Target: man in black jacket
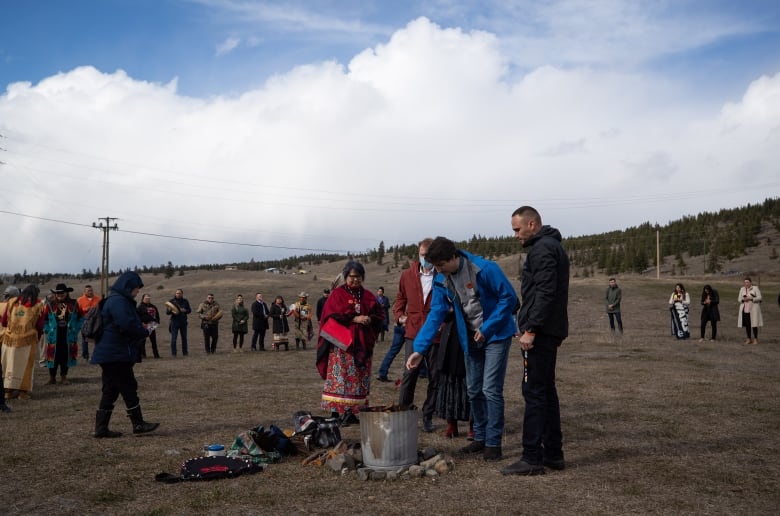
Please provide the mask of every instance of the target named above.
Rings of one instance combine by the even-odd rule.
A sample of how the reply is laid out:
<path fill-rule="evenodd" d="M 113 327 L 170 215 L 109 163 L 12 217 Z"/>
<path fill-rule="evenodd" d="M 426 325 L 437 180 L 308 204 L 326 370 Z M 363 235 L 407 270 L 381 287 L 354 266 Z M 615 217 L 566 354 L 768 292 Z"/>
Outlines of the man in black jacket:
<path fill-rule="evenodd" d="M 252 303 L 251 308 L 253 319 L 252 327 L 253 329 L 253 333 L 251 345 L 251 351 L 257 351 L 259 342 L 259 351 L 265 351 L 264 344 L 265 335 L 269 326 L 268 323 L 269 309 L 263 299 L 263 294 L 259 292 L 256 295 L 256 300 Z"/>
<path fill-rule="evenodd" d="M 183 297 L 183 289 L 176 289 L 174 297 L 166 303 L 166 314 L 171 316 L 169 326 L 171 337 L 171 355 L 176 358 L 177 352 L 177 335 L 181 334 L 181 348 L 183 356 L 188 356 L 187 325 L 187 317 L 191 312 L 191 307 L 187 299 Z"/>
<path fill-rule="evenodd" d="M 557 229 L 542 225 L 541 217 L 537 210 L 529 206 L 522 206 L 512 214 L 511 222 L 515 237 L 520 241 L 527 254 L 522 270 L 521 296 L 522 304 L 518 317 L 518 329 L 520 333 L 520 344 L 524 357 L 524 372 L 522 389 L 525 405 L 523 428 L 523 452 L 521 460 L 501 470 L 504 475 L 530 475 L 543 474 L 546 467 L 557 470 L 564 469 L 565 465 L 563 453 L 559 403 L 555 381 L 555 370 L 558 347 L 568 335 L 568 312 L 569 260 L 561 244 L 561 234 Z"/>
<path fill-rule="evenodd" d="M 324 288 L 322 297 L 318 301 L 316 307 L 316 314 L 317 322 L 319 323 L 322 313 L 323 308 L 325 304 L 330 293 L 330 289 Z"/>

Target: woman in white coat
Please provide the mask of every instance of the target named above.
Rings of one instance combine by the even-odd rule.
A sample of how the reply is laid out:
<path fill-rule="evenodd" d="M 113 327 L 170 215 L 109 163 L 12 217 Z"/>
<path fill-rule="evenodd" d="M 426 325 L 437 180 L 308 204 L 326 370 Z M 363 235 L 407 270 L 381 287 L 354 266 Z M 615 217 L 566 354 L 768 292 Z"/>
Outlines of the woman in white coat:
<path fill-rule="evenodd" d="M 762 298 L 760 290 L 757 286 L 753 285 L 749 277 L 744 279 L 744 285 L 740 290 L 738 298 L 739 304 L 738 327 L 744 327 L 746 332 L 746 337 L 745 345 L 752 344 L 758 344 L 758 328 L 763 326 L 763 321 L 761 309 L 761 304 Z"/>

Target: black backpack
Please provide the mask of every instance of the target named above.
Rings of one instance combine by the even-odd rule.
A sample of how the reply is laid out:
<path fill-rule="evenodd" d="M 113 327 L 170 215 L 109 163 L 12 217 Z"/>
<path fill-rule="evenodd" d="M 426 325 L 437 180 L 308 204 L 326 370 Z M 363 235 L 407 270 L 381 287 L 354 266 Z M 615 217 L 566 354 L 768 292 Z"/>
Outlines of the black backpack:
<path fill-rule="evenodd" d="M 103 331 L 103 323 L 102 310 L 105 302 L 105 298 L 102 298 L 98 304 L 90 309 L 85 316 L 83 322 L 81 329 L 81 333 L 84 338 L 97 340 L 101 338 Z"/>

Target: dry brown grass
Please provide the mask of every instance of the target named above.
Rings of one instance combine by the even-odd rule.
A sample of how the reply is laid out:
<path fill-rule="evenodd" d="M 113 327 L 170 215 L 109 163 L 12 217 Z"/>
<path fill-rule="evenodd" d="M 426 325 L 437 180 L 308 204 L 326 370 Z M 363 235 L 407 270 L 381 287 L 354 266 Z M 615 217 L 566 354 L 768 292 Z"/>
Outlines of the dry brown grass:
<path fill-rule="evenodd" d="M 779 284 L 762 283 L 765 323 L 759 346 L 741 346 L 743 335 L 735 326 L 738 278 L 723 284 L 708 278 L 723 296 L 720 342 L 677 341 L 669 336 L 666 302 L 674 280 L 623 279 L 625 337 L 611 340 L 601 302 L 605 280 L 574 280 L 570 300 L 571 336 L 560 349 L 558 372 L 568 469 L 531 478 L 503 477 L 498 470 L 519 457 L 523 405 L 519 385 L 521 359 L 513 348 L 505 393 L 507 422 L 503 462 L 491 463 L 457 457 L 455 472 L 442 478 L 370 483 L 341 478 L 322 468 L 303 466 L 293 457 L 257 475 L 205 483 L 160 484 L 153 480 L 159 471 L 176 472 L 182 460 L 198 455 L 204 443 L 229 443 L 238 432 L 258 424 L 291 426 L 291 413 L 302 408 L 318 412 L 321 383 L 313 365 L 314 351 L 231 354 L 227 324 L 223 324 L 217 355 L 205 357 L 197 326 L 191 325 L 191 356 L 170 359 L 167 335 L 161 338 L 164 359 L 147 361 L 135 367 L 146 419 L 163 423 L 158 431 L 148 436 L 96 441 L 90 434 L 100 393 L 99 367 L 80 365 L 71 373 L 72 386 L 44 386 L 44 369 L 36 370 L 34 400 L 13 402 L 14 413 L 0 415 L 1 514 L 330 514 L 334 513 L 383 514 L 633 514 L 775 514 L 780 503 L 779 398 L 780 321 L 776 299 Z M 269 299 L 279 291 L 291 302 L 300 289 L 308 289 L 314 301 L 338 268 L 333 264 L 306 276 L 271 277 L 262 273 L 227 272 L 190 274 L 165 280 L 161 277 L 144 277 L 158 306 L 181 285 L 195 305 L 210 290 L 226 307 L 239 290 L 250 300 L 259 285 Z M 420 444 L 452 453 L 467 441 L 420 433 Z M 370 267 L 367 286 L 385 285 L 393 297 L 398 273 Z M 372 402 L 389 403 L 397 397 L 391 384 L 373 383 Z M 111 424 L 114 429 L 129 432 L 129 424 L 120 409 Z M 684 279 L 695 300 L 705 280 Z M 359 428 L 344 429 L 344 437 L 359 441 Z M 693 331 L 697 338 L 699 309 L 692 309 Z M 402 364 L 397 358 L 390 375 L 400 376 Z M 374 369 L 388 346 L 379 344 Z"/>

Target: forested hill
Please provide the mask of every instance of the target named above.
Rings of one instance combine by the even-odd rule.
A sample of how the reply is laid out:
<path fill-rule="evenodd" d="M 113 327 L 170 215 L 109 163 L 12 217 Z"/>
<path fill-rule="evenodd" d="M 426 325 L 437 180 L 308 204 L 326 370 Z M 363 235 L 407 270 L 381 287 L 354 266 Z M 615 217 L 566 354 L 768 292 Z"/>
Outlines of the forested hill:
<path fill-rule="evenodd" d="M 655 269 L 657 243 L 660 250 L 662 272 L 674 274 L 730 272 L 734 260 L 746 259 L 739 265 L 741 271 L 764 272 L 778 270 L 778 254 L 773 239 L 780 238 L 780 198 L 770 198 L 759 204 L 687 216 L 664 225 L 645 223 L 638 226 L 606 233 L 564 238 L 564 245 L 570 256 L 574 276 L 588 276 L 595 273 L 614 274 L 651 272 Z M 510 235 L 499 237 L 487 237 L 474 235 L 470 240 L 459 242 L 459 246 L 473 253 L 494 259 L 518 253 L 518 242 Z M 386 247 L 382 241 L 376 250 L 357 258 L 368 261 L 403 267 L 418 254 L 416 243 Z M 306 256 L 292 260 L 297 264 L 307 264 Z M 757 256 L 754 260 L 746 260 L 751 253 Z M 758 248 L 766 252 L 755 253 Z"/>
<path fill-rule="evenodd" d="M 647 222 L 639 226 L 602 234 L 567 238 L 565 244 L 573 264 L 586 272 L 601 271 L 607 274 L 642 272 L 655 265 L 657 239 L 660 246 L 662 268 L 674 273 L 685 273 L 690 261 L 697 258 L 701 265 L 701 272 L 709 273 L 728 272 L 728 264 L 733 260 L 745 256 L 759 247 L 769 247 L 768 260 L 757 260 L 750 268 L 758 272 L 776 270 L 778 254 L 773 240 L 780 232 L 780 199 L 772 198 L 758 204 L 683 217 L 661 226 Z"/>
<path fill-rule="evenodd" d="M 770 198 L 761 203 L 736 208 L 685 216 L 662 226 L 648 222 L 635 227 L 605 233 L 564 238 L 564 245 L 572 261 L 572 275 L 585 277 L 598 273 L 612 275 L 655 271 L 657 236 L 660 247 L 662 272 L 674 274 L 699 273 L 723 273 L 734 272 L 734 261 L 738 262 L 738 270 L 744 272 L 769 272 L 778 270 L 778 253 L 775 240 L 780 238 L 780 198 Z M 284 271 L 295 272 L 325 262 L 346 260 L 346 255 L 311 254 L 276 260 L 223 264 L 178 265 L 170 262 L 158 266 L 150 265 L 137 266 L 132 269 L 142 273 L 163 274 L 167 277 L 185 274 L 186 270 L 203 269 L 222 269 L 229 266 L 245 270 L 262 270 L 274 267 Z M 377 263 L 395 268 L 406 268 L 417 255 L 417 243 L 410 243 L 386 246 L 382 240 L 377 248 L 354 257 L 367 263 Z M 458 242 L 459 247 L 492 259 L 518 254 L 518 244 L 511 235 L 500 237 L 489 237 L 474 235 L 470 240 Z M 0 278 L 0 283 L 24 284 L 30 282 L 47 283 L 53 276 L 89 280 L 99 276 L 99 271 L 84 270 L 81 274 L 19 273 Z M 124 271 L 111 271 L 110 276 L 115 276 Z"/>

